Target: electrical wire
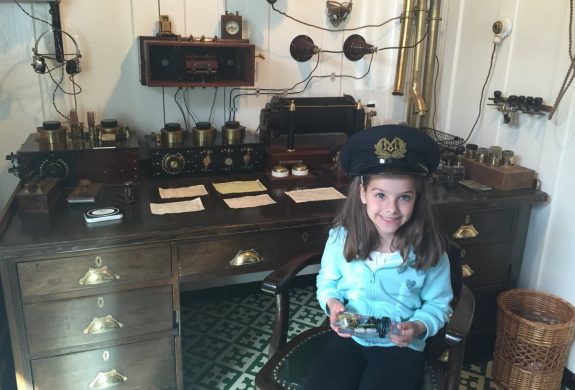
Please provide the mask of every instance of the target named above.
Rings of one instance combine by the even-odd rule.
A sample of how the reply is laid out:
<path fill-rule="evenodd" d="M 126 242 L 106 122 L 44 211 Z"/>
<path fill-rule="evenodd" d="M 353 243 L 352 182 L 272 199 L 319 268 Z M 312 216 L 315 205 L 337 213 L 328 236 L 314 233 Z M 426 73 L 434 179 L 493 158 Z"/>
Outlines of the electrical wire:
<path fill-rule="evenodd" d="M 573 22 L 574 7 L 573 6 L 573 0 L 570 0 L 570 6 L 569 29 L 569 37 L 568 52 L 570 61 L 570 65 L 554 103 L 548 115 L 548 119 L 551 120 L 553 117 L 566 92 L 569 88 L 572 83 L 575 76 L 575 57 L 572 51 Z"/>
<path fill-rule="evenodd" d="M 211 108 L 210 111 L 209 118 L 209 122 L 212 123 L 212 116 L 214 108 L 217 95 L 218 91 L 218 89 L 219 88 L 215 87 L 214 95 Z"/>
<path fill-rule="evenodd" d="M 182 89 L 182 87 L 178 87 L 174 95 L 174 101 L 178 107 L 182 115 L 184 121 L 185 129 L 188 129 L 188 125 L 184 111 L 177 99 L 177 97 L 179 93 Z"/>
<path fill-rule="evenodd" d="M 40 18 L 34 16 L 27 12 L 21 5 L 18 1 L 14 0 L 14 3 L 27 15 L 31 18 L 33 19 L 47 24 L 51 27 L 52 27 L 52 23 L 49 22 Z"/>
<path fill-rule="evenodd" d="M 482 88 L 480 97 L 479 104 L 478 114 L 474 123 L 468 135 L 465 139 L 461 144 L 465 144 L 470 138 L 481 116 L 485 89 L 488 83 L 493 67 L 497 44 L 493 42 L 493 47 L 490 60 L 490 64 L 489 69 Z"/>
<path fill-rule="evenodd" d="M 187 87 L 183 94 L 183 99 L 186 110 L 188 114 L 192 119 L 194 123 L 194 125 L 197 125 L 198 119 L 197 115 L 194 114 L 193 111 L 190 110 L 189 105 L 186 99 L 187 93 L 188 92 L 190 88 L 188 87 Z"/>
<path fill-rule="evenodd" d="M 322 30 L 324 31 L 335 32 L 354 31 L 366 28 L 372 28 L 384 26 L 385 24 L 389 23 L 394 20 L 402 18 L 402 16 L 395 17 L 387 20 L 379 24 L 371 25 L 366 25 L 353 28 L 337 29 L 330 29 L 308 23 L 291 16 L 284 12 L 277 9 L 274 4 L 271 4 L 272 9 L 276 12 L 296 22 L 304 25 L 310 27 Z"/>

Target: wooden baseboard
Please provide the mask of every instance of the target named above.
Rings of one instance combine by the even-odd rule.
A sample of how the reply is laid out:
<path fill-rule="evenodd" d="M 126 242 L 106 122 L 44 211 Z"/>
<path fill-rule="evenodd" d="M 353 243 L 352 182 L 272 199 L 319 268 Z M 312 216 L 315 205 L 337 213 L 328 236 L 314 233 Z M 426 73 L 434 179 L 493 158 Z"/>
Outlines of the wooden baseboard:
<path fill-rule="evenodd" d="M 562 381 L 562 386 L 563 386 L 571 390 L 575 390 L 575 374 L 566 368 L 564 368 L 563 376 Z"/>

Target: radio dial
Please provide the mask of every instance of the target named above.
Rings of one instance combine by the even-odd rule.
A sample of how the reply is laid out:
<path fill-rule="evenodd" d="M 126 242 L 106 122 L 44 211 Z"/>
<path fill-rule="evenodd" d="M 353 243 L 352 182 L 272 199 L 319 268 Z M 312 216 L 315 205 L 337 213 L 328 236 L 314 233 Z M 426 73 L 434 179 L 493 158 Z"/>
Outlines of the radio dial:
<path fill-rule="evenodd" d="M 183 171 L 184 167 L 185 167 L 186 161 L 184 157 L 181 153 L 176 153 L 174 154 L 166 154 L 162 159 L 162 169 L 167 173 L 173 175 L 178 174 Z"/>
<path fill-rule="evenodd" d="M 62 179 L 67 179 L 69 172 L 69 168 L 66 162 L 61 159 L 57 159 L 55 160 L 45 160 L 40 164 L 39 171 L 40 175 L 44 177 L 50 177 Z"/>

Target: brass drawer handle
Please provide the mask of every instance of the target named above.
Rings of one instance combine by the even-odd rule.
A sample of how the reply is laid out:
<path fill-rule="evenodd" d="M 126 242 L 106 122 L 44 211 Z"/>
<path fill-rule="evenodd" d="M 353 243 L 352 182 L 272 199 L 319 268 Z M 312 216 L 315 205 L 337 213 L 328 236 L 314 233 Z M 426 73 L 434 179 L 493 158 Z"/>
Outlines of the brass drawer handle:
<path fill-rule="evenodd" d="M 471 238 L 475 238 L 480 234 L 472 224 L 468 224 L 470 225 L 461 225 L 458 229 L 452 236 L 457 239 Z"/>
<path fill-rule="evenodd" d="M 99 334 L 113 331 L 123 327 L 123 324 L 110 315 L 103 317 L 94 317 L 90 324 L 84 328 L 83 333 L 86 334 Z"/>
<path fill-rule="evenodd" d="M 115 280 L 120 279 L 120 275 L 108 268 L 108 266 L 104 266 L 97 268 L 90 268 L 86 273 L 79 281 L 79 285 L 94 285 L 98 284 L 107 283 Z"/>
<path fill-rule="evenodd" d="M 261 263 L 263 259 L 253 248 L 248 250 L 240 250 L 230 262 L 230 265 L 235 267 Z"/>
<path fill-rule="evenodd" d="M 127 377 L 120 374 L 115 368 L 110 371 L 106 372 L 99 372 L 95 379 L 88 385 L 92 389 L 101 389 L 113 387 L 121 384 L 127 381 Z"/>
<path fill-rule="evenodd" d="M 462 267 L 462 274 L 463 278 L 471 277 L 474 273 L 474 270 L 467 264 L 463 264 Z"/>

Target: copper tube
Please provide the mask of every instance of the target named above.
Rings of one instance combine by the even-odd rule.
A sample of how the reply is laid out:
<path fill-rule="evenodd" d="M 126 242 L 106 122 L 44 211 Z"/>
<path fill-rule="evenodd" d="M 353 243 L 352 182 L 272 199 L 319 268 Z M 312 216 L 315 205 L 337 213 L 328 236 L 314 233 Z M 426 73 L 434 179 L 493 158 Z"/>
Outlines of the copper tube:
<path fill-rule="evenodd" d="M 409 32 L 412 26 L 413 16 L 411 9 L 412 7 L 412 0 L 404 0 L 401 22 L 401 28 L 398 47 L 398 55 L 396 67 L 395 80 L 394 87 L 392 95 L 400 96 L 404 96 L 405 74 L 407 63 L 406 48 L 409 42 Z"/>
<path fill-rule="evenodd" d="M 412 77 L 412 85 L 410 91 L 410 96 L 415 106 L 415 115 L 420 116 L 425 115 L 427 111 L 427 106 L 425 101 L 421 92 L 422 72 L 424 57 L 424 51 L 425 45 L 421 42 L 424 36 L 426 27 L 426 0 L 418 0 L 415 10 L 416 14 L 416 29 L 415 42 L 416 46 L 414 51 Z M 410 111 L 408 112 L 408 123 L 416 128 L 415 119 Z"/>
<path fill-rule="evenodd" d="M 435 69 L 435 58 L 437 47 L 438 27 L 441 19 L 440 14 L 441 0 L 430 0 L 429 5 L 428 36 L 427 36 L 425 64 L 423 76 L 423 88 L 422 92 L 424 101 L 430 105 L 435 97 L 433 96 Z M 428 112 L 422 119 L 421 126 L 426 127 L 433 127 L 433 124 L 430 125 L 430 116 Z"/>

